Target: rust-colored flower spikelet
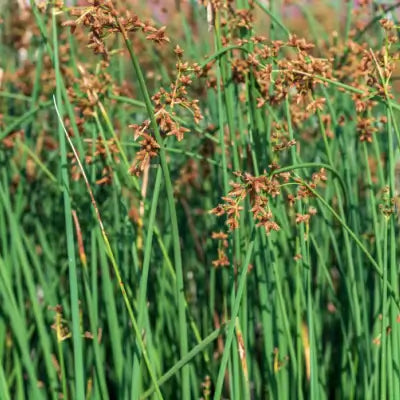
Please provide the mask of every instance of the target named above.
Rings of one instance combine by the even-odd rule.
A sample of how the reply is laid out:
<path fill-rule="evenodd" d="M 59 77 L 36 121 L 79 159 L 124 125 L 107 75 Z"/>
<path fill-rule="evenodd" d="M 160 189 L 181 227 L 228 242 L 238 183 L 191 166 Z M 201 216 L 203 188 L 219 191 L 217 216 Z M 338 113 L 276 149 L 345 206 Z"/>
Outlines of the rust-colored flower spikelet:
<path fill-rule="evenodd" d="M 112 166 L 104 166 L 103 170 L 102 168 L 101 176 L 100 178 L 96 180 L 96 184 L 99 185 L 107 185 L 111 184 L 113 175 L 113 171 L 111 167 Z"/>
<path fill-rule="evenodd" d="M 390 31 L 395 28 L 395 25 L 393 21 L 386 18 L 384 18 L 379 21 L 379 22 L 383 29 L 387 30 L 385 31 Z"/>
<path fill-rule="evenodd" d="M 229 260 L 226 254 L 226 250 L 228 247 L 228 236 L 226 233 L 219 231 L 221 232 L 212 232 L 212 234 L 211 238 L 214 240 L 218 241 L 218 257 L 216 260 L 212 261 L 212 264 L 215 268 L 229 266 L 230 264 Z"/>
<path fill-rule="evenodd" d="M 324 106 L 326 102 L 326 98 L 319 98 L 315 100 L 314 100 L 306 106 L 306 111 L 314 113 L 318 111 L 322 111 Z"/>
<path fill-rule="evenodd" d="M 148 30 L 146 31 L 145 29 L 145 32 L 150 31 L 148 32 L 152 32 L 146 36 L 146 39 L 149 40 L 153 41 L 158 44 L 161 44 L 165 42 L 170 42 L 170 39 L 167 37 L 165 32 L 166 28 L 165 26 L 164 26 L 159 29 L 152 27 Z"/>
<path fill-rule="evenodd" d="M 357 132 L 359 136 L 360 141 L 365 141 L 371 144 L 374 134 L 379 130 L 374 126 L 375 122 L 375 118 L 369 117 L 370 118 L 364 117 L 358 117 L 357 124 Z"/>
<path fill-rule="evenodd" d="M 310 214 L 306 213 L 307 214 L 303 214 L 297 213 L 296 216 L 296 224 L 300 224 L 303 223 L 307 225 L 309 222 L 310 218 Z"/>
<path fill-rule="evenodd" d="M 17 141 L 19 140 L 23 140 L 24 138 L 25 133 L 24 130 L 19 130 L 11 133 L 7 136 L 1 141 L 1 145 L 6 149 L 12 149 L 14 148 Z"/>
<path fill-rule="evenodd" d="M 192 75 L 196 70 L 196 66 L 183 61 L 183 51 L 179 46 L 175 46 L 174 52 L 177 58 L 176 69 L 177 69 L 175 82 L 171 83 L 168 90 L 162 87 L 152 96 L 156 122 L 162 134 L 166 136 L 174 136 L 178 141 L 182 141 L 186 133 L 191 131 L 182 125 L 178 117 L 177 119 L 178 112 L 184 112 L 186 116 L 190 114 L 197 125 L 203 117 L 199 105 L 199 99 L 190 99 L 188 93 L 188 88 L 192 82 Z M 135 130 L 134 138 L 143 137 L 141 150 L 137 154 L 134 163 L 130 170 L 131 173 L 139 174 L 145 167 L 149 163 L 151 158 L 156 156 L 158 152 L 159 146 L 149 133 L 150 124 L 148 120 L 140 125 L 134 124 L 129 126 Z"/>
<path fill-rule="evenodd" d="M 203 118 L 199 105 L 199 99 L 190 99 L 188 93 L 188 88 L 192 82 L 192 74 L 195 70 L 195 66 L 190 66 L 189 63 L 182 61 L 183 52 L 179 45 L 174 51 L 178 58 L 176 66 L 177 70 L 176 80 L 170 86 L 169 90 L 162 88 L 152 97 L 155 111 L 156 121 L 160 128 L 161 132 L 168 136 L 175 136 L 178 141 L 183 140 L 185 134 L 191 131 L 182 125 L 176 118 L 178 111 L 188 113 L 192 116 L 195 123 L 198 124 Z"/>
<path fill-rule="evenodd" d="M 133 163 L 129 170 L 130 173 L 139 176 L 147 166 L 149 166 L 152 158 L 157 157 L 160 146 L 154 138 L 149 134 L 143 131 L 140 135 L 140 141 L 141 149 L 137 152 Z"/>
<path fill-rule="evenodd" d="M 318 172 L 312 174 L 312 185 L 309 185 L 316 187 L 317 184 L 321 182 L 325 182 L 329 179 L 327 177 L 325 168 L 321 168 Z"/>
<path fill-rule="evenodd" d="M 96 113 L 96 108 L 99 104 L 109 93 L 115 91 L 115 86 L 111 77 L 107 71 L 109 63 L 105 61 L 101 61 L 97 66 L 97 70 L 93 73 L 88 70 L 83 64 L 79 64 L 78 67 L 80 74 L 79 78 L 74 77 L 70 80 L 71 84 L 67 90 L 69 97 L 81 116 L 86 117 L 92 116 Z M 75 90 L 78 86 L 79 90 Z"/>
<path fill-rule="evenodd" d="M 127 11 L 120 13 L 114 6 L 112 1 L 108 0 L 89 0 L 89 5 L 85 7 L 75 7 L 71 8 L 71 15 L 76 19 L 65 21 L 63 25 L 70 28 L 72 33 L 75 33 L 77 27 L 81 25 L 89 29 L 89 36 L 88 47 L 93 49 L 94 53 L 102 55 L 105 61 L 111 56 L 106 44 L 106 39 L 113 34 L 122 34 L 125 40 L 130 33 L 140 31 L 145 34 L 147 39 L 159 44 L 170 41 L 166 34 L 165 27 L 157 28 L 153 26 L 150 22 L 142 22 L 137 15 Z"/>
<path fill-rule="evenodd" d="M 275 220 L 269 205 L 269 199 L 277 197 L 280 193 L 281 179 L 284 181 L 288 179 L 287 174 L 273 176 L 261 175 L 257 177 L 248 173 L 236 172 L 235 175 L 240 178 L 240 182 L 229 182 L 232 188 L 226 196 L 222 197 L 223 202 L 209 212 L 218 216 L 226 215 L 227 219 L 226 223 L 231 232 L 239 227 L 240 214 L 243 209 L 243 203 L 246 198 L 250 201 L 252 215 L 257 227 L 262 226 L 268 235 L 273 231 L 279 231 L 280 227 Z"/>
<path fill-rule="evenodd" d="M 324 184 L 328 180 L 325 169 L 321 168 L 318 172 L 314 173 L 312 176 L 311 182 L 308 182 L 306 186 L 301 178 L 293 178 L 294 182 L 298 183 L 299 187 L 298 185 L 296 200 L 306 199 L 309 198 L 313 198 L 314 196 L 313 192 L 309 188 L 315 190 L 319 184 Z M 315 214 L 314 210 L 311 212 Z"/>

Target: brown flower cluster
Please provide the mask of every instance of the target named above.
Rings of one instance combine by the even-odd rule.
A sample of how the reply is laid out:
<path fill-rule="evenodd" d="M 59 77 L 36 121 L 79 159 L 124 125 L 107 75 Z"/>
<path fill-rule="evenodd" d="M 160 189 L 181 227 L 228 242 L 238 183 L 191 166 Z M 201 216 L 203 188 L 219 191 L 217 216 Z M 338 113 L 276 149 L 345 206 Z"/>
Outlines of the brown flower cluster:
<path fill-rule="evenodd" d="M 238 9 L 234 7 L 234 2 L 230 0 L 201 0 L 201 2 L 207 9 L 207 20 L 211 30 L 215 22 L 215 17 L 218 12 L 219 14 L 220 27 L 224 28 L 224 36 L 222 36 L 222 41 L 223 45 L 226 45 L 235 38 L 239 38 L 243 33 L 243 31 L 250 31 L 254 25 L 254 5 L 253 1 L 248 1 L 249 8 Z"/>
<path fill-rule="evenodd" d="M 187 87 L 192 83 L 191 74 L 193 70 L 187 62 L 183 63 L 179 57 L 177 68 L 177 77 L 175 82 L 171 84 L 169 90 L 162 88 L 152 97 L 153 102 L 155 106 L 155 113 L 157 122 L 162 132 L 167 136 L 175 136 L 178 141 L 182 140 L 184 136 L 189 130 L 181 125 L 177 120 L 177 108 L 192 115 L 195 123 L 198 124 L 203 117 L 198 104 L 199 99 L 189 99 Z"/>
<path fill-rule="evenodd" d="M 288 149 L 291 147 L 296 145 L 296 139 L 290 139 L 287 130 L 287 123 L 282 124 L 282 123 L 273 122 L 273 128 L 271 134 L 271 141 L 273 144 L 272 150 L 275 152 L 280 152 Z"/>
<path fill-rule="evenodd" d="M 249 76 L 253 75 L 256 81 L 258 108 L 275 106 L 279 107 L 284 99 L 289 99 L 292 124 L 299 127 L 310 118 L 323 111 L 328 103 L 326 97 L 318 97 L 319 85 L 326 87 L 334 82 L 345 83 L 355 90 L 349 90 L 339 84 L 337 90 L 349 93 L 358 113 L 370 111 L 378 104 L 379 96 L 383 102 L 392 97 L 389 79 L 392 75 L 395 67 L 394 63 L 398 58 L 393 45 L 397 40 L 396 28 L 391 20 L 381 19 L 381 25 L 386 32 L 386 46 L 374 52 L 370 49 L 370 45 L 359 40 L 357 30 L 350 31 L 350 39 L 343 43 L 335 31 L 331 36 L 330 43 L 321 42 L 317 45 L 293 34 L 285 41 L 280 40 L 268 41 L 266 37 L 260 36 L 244 37 L 243 32 L 239 35 L 241 29 L 245 29 L 252 24 L 252 4 L 248 10 L 235 9 L 232 1 L 213 1 L 206 4 L 211 4 L 214 14 L 219 13 L 221 25 L 222 46 L 234 45 L 241 46 L 252 43 L 250 53 L 234 49 L 228 53 L 231 66 L 230 78 L 240 86 L 246 83 Z M 200 74 L 208 78 L 207 86 L 217 88 L 217 80 L 212 74 L 211 63 Z M 328 137 L 333 137 L 332 120 L 329 114 L 321 115 Z M 360 29 L 364 28 L 369 21 L 370 16 L 363 15 L 369 9 L 361 6 Z M 273 151 L 280 151 L 294 144 L 294 140 L 289 143 L 277 143 Z M 366 140 L 365 135 L 361 134 L 362 140 Z M 339 126 L 344 121 L 338 121 Z"/>
<path fill-rule="evenodd" d="M 183 50 L 177 45 L 174 52 L 178 59 L 176 65 L 177 72 L 175 80 L 168 89 L 162 88 L 152 97 L 156 121 L 161 133 L 166 136 L 174 136 L 179 141 L 183 140 L 185 134 L 191 130 L 182 125 L 178 116 L 178 111 L 186 116 L 185 121 L 188 115 L 192 117 L 195 124 L 198 124 L 203 118 L 199 105 L 199 100 L 189 98 L 188 89 L 192 82 L 192 76 L 194 72 L 198 72 L 199 68 L 196 64 L 191 66 L 189 63 L 182 61 Z M 141 125 L 133 124 L 129 126 L 134 129 L 134 136 L 135 140 L 141 136 L 141 149 L 136 156 L 130 171 L 138 176 L 144 169 L 155 155 L 156 157 L 159 146 L 151 134 L 149 121 L 144 121 Z"/>
<path fill-rule="evenodd" d="M 154 138 L 148 133 L 146 131 L 149 127 L 150 121 L 146 120 L 145 122 L 140 125 L 134 124 L 129 126 L 134 129 L 134 135 L 135 139 L 140 138 L 140 150 L 136 154 L 135 158 L 129 170 L 130 173 L 138 176 L 150 165 L 151 159 L 157 157 L 160 146 Z"/>
<path fill-rule="evenodd" d="M 88 71 L 81 63 L 78 67 L 81 76 L 77 78 L 74 77 L 71 81 L 71 86 L 68 87 L 67 91 L 70 99 L 82 116 L 92 116 L 95 112 L 99 102 L 103 100 L 109 93 L 115 91 L 115 86 L 111 77 L 107 70 L 109 63 L 102 60 L 99 64 L 98 72 L 92 73 Z"/>
<path fill-rule="evenodd" d="M 310 189 L 309 188 L 315 190 L 319 184 L 325 183 L 328 179 L 326 174 L 326 170 L 322 167 L 320 170 L 312 175 L 312 177 L 311 181 L 306 184 L 308 185 L 304 185 L 303 180 L 298 178 L 294 178 L 294 181 L 299 185 L 298 187 L 296 200 L 305 199 L 314 197 L 314 195 Z"/>
<path fill-rule="evenodd" d="M 382 189 L 381 194 L 381 201 L 379 205 L 379 209 L 383 216 L 387 219 L 391 218 L 394 214 L 398 213 L 398 208 L 399 204 L 400 196 L 391 196 L 391 194 L 390 187 L 386 186 Z"/>
<path fill-rule="evenodd" d="M 294 94 L 297 103 L 302 101 L 306 103 L 310 101 L 309 95 L 315 88 L 317 84 L 326 84 L 323 79 L 332 79 L 332 67 L 330 62 L 324 59 L 314 57 L 305 51 L 300 49 L 293 59 L 283 58 L 278 61 L 279 74 L 275 80 L 274 92 L 269 101 L 273 104 L 281 102 L 291 90 Z M 312 111 L 312 108 L 306 111 Z M 320 107 L 322 105 L 316 104 Z"/>
<path fill-rule="evenodd" d="M 266 175 L 255 177 L 248 173 L 236 172 L 235 174 L 240 180 L 240 182 L 230 182 L 232 188 L 226 196 L 222 197 L 223 202 L 209 212 L 218 216 L 227 215 L 227 224 L 231 232 L 239 227 L 240 213 L 244 209 L 243 204 L 246 198 L 249 200 L 251 207 L 251 212 L 257 225 L 265 228 L 267 234 L 274 230 L 277 231 L 281 228 L 275 221 L 269 206 L 269 199 L 279 195 L 282 179 L 287 181 L 287 176 L 277 175 L 270 177 Z"/>
<path fill-rule="evenodd" d="M 296 213 L 296 217 L 295 220 L 296 224 L 300 224 L 303 223 L 306 225 L 308 225 L 311 218 L 313 216 L 317 213 L 317 210 L 313 207 L 309 207 L 308 212 L 304 214 Z"/>
<path fill-rule="evenodd" d="M 19 130 L 13 132 L 6 137 L 0 142 L 3 148 L 7 150 L 13 149 L 15 146 L 17 141 L 19 140 L 23 141 L 24 139 L 25 133 L 23 130 Z"/>
<path fill-rule="evenodd" d="M 212 239 L 217 241 L 218 243 L 218 257 L 216 260 L 212 261 L 212 264 L 215 268 L 228 266 L 230 265 L 228 257 L 226 253 L 226 249 L 228 248 L 228 236 L 226 233 L 222 232 L 212 232 Z"/>
<path fill-rule="evenodd" d="M 310 43 L 303 38 L 299 38 L 295 35 L 291 35 L 287 41 L 276 40 L 268 42 L 264 36 L 254 36 L 248 39 L 235 39 L 232 44 L 242 46 L 249 43 L 253 43 L 253 50 L 244 57 L 242 52 L 237 51 L 233 52 L 234 56 L 231 60 L 232 79 L 238 84 L 246 82 L 246 77 L 253 74 L 257 83 L 257 88 L 260 95 L 257 99 L 257 105 L 260 109 L 267 103 L 271 105 L 278 105 L 290 94 L 294 98 L 294 102 L 298 104 L 302 102 L 305 106 L 303 111 L 309 115 L 318 110 L 322 110 L 324 103 L 324 99 L 311 99 L 310 95 L 315 88 L 317 84 L 327 84 L 325 79 L 333 79 L 333 70 L 331 61 L 324 58 L 319 58 L 313 55 L 314 44 Z M 279 58 L 283 53 L 284 57 Z"/>
<path fill-rule="evenodd" d="M 395 69 L 395 63 L 398 59 L 398 54 L 395 44 L 398 40 L 396 29 L 392 21 L 383 18 L 380 23 L 385 32 L 386 38 L 386 42 L 384 46 L 375 51 L 371 50 L 371 45 L 364 42 L 357 41 L 357 31 L 352 31 L 350 39 L 345 43 L 339 43 L 329 48 L 328 50 L 332 58 L 340 61 L 337 65 L 335 73 L 336 77 L 342 82 L 351 84 L 355 88 L 359 89 L 360 93 L 351 94 L 354 102 L 357 112 L 371 111 L 376 104 L 376 97 L 380 97 L 385 101 L 387 97 L 392 97 L 391 88 L 388 82 Z"/>
<path fill-rule="evenodd" d="M 374 118 L 360 117 L 358 117 L 357 124 L 357 132 L 359 136 L 360 141 L 365 141 L 369 143 L 373 142 L 372 141 L 373 136 L 377 131 L 378 129 L 374 126 L 375 120 Z"/>
<path fill-rule="evenodd" d="M 110 54 L 106 42 L 106 40 L 116 33 L 121 33 L 126 39 L 130 33 L 140 31 L 145 34 L 146 38 L 158 44 L 169 42 L 169 38 L 166 36 L 165 27 L 157 28 L 148 21 L 142 22 L 137 15 L 127 10 L 123 13 L 116 10 L 111 0 L 89 0 L 89 6 L 71 8 L 71 14 L 75 19 L 65 21 L 63 25 L 70 27 L 71 31 L 75 32 L 76 28 L 81 25 L 89 29 L 89 36 L 88 47 L 93 49 L 95 54 L 101 54 L 105 60 L 108 60 Z"/>

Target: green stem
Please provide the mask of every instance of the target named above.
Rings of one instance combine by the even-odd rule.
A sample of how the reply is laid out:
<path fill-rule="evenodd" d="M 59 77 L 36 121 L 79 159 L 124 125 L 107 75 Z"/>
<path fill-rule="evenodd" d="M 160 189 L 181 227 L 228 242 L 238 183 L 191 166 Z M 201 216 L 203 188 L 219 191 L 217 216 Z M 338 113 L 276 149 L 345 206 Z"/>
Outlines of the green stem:
<path fill-rule="evenodd" d="M 251 240 L 247 247 L 247 252 L 243 260 L 241 267 L 237 290 L 231 314 L 231 320 L 229 321 L 224 349 L 220 365 L 213 400 L 220 400 L 222 395 L 223 383 L 226 369 L 230 353 L 230 349 L 233 339 L 235 327 L 235 321 L 238 314 L 240 305 L 246 282 L 248 271 L 248 267 L 253 253 L 254 245 L 254 238 L 255 232 L 254 229 L 251 235 Z"/>
<path fill-rule="evenodd" d="M 85 399 L 85 373 L 83 359 L 83 352 L 81 335 L 80 314 L 77 267 L 76 265 L 74 235 L 71 202 L 69 194 L 69 172 L 66 166 L 68 162 L 67 158 L 66 141 L 61 123 L 64 111 L 62 105 L 61 79 L 58 49 L 58 39 L 56 15 L 55 9 L 53 9 L 52 18 L 54 56 L 53 58 L 56 77 L 56 98 L 59 105 L 60 121 L 59 120 L 58 131 L 60 144 L 61 162 L 62 167 L 61 174 L 62 184 L 64 188 L 63 192 L 65 221 L 65 226 L 67 238 L 67 245 L 69 272 L 70 296 L 72 320 L 72 336 L 74 352 L 75 395 L 79 399 Z"/>
<path fill-rule="evenodd" d="M 165 182 L 168 203 L 171 221 L 171 227 L 173 239 L 173 245 L 177 284 L 176 290 L 178 305 L 179 332 L 180 340 L 180 352 L 181 358 L 185 357 L 188 351 L 187 322 L 185 310 L 184 286 L 182 260 L 178 222 L 174 197 L 173 192 L 173 187 L 168 166 L 165 148 L 157 123 L 152 103 L 138 59 L 133 49 L 132 44 L 120 22 L 117 16 L 116 21 L 122 33 L 137 77 L 141 92 L 144 98 L 146 108 L 156 140 L 160 145 L 160 160 Z M 182 396 L 186 399 L 190 399 L 189 367 L 187 366 L 182 369 Z"/>

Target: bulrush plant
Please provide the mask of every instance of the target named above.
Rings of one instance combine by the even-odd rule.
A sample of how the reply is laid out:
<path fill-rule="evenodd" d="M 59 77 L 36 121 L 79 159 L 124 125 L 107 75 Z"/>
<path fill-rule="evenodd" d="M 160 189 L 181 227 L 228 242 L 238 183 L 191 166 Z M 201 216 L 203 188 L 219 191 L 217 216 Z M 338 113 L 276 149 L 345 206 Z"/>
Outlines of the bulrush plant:
<path fill-rule="evenodd" d="M 370 1 L 327 3 L 308 1 L 215 0 L 159 3 L 154 14 L 145 1 L 7 1 L 0 6 L 0 327 L 0 399 L 273 399 L 400 399 L 399 187 L 400 143 L 398 88 L 398 4 L 380 4 Z M 299 27 L 308 24 L 303 38 Z M 287 27 L 288 12 L 294 12 Z M 329 12 L 329 22 L 320 17 Z"/>

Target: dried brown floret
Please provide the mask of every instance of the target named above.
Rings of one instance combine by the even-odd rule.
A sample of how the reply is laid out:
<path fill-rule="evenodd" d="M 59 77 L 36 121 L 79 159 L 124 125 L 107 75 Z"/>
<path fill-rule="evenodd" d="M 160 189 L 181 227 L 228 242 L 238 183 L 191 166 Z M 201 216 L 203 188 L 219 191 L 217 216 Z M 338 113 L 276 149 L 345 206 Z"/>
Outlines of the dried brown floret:
<path fill-rule="evenodd" d="M 151 159 L 157 157 L 160 146 L 152 136 L 148 133 L 142 132 L 140 135 L 140 141 L 141 149 L 137 152 L 133 163 L 129 170 L 130 173 L 138 176 L 142 173 L 144 169 L 150 165 Z"/>

